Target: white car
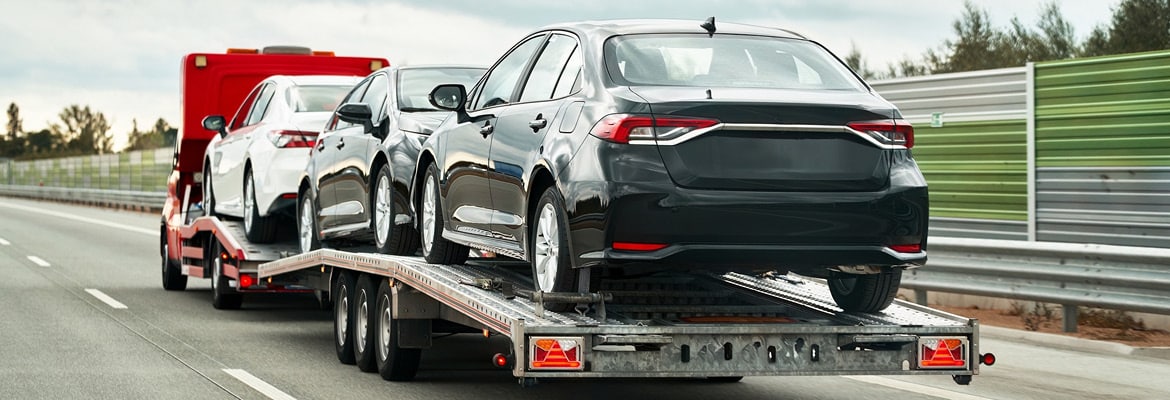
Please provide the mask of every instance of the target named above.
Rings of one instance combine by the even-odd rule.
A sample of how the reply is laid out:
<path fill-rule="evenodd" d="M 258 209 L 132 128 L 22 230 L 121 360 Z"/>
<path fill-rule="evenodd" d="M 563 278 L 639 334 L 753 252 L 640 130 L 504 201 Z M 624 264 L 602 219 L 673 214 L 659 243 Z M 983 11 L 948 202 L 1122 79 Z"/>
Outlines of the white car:
<path fill-rule="evenodd" d="M 222 215 L 243 218 L 248 240 L 259 243 L 272 242 L 276 233 L 277 219 L 295 214 L 298 179 L 303 173 L 319 133 L 338 104 L 363 77 L 345 76 L 288 76 L 276 75 L 268 78 L 258 84 L 246 98 L 229 124 L 223 116 L 213 115 L 203 119 L 204 128 L 220 132 L 208 144 L 204 159 L 203 191 L 204 210 L 207 215 Z"/>

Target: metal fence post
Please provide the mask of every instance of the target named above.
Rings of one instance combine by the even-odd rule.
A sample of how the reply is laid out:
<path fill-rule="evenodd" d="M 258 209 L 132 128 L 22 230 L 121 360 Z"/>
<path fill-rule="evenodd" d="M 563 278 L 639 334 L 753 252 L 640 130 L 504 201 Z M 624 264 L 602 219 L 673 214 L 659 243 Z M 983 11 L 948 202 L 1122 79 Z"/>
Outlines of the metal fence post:
<path fill-rule="evenodd" d="M 1069 333 L 1077 333 L 1079 309 L 1077 305 L 1067 304 L 1062 304 L 1063 317 L 1062 319 L 1063 331 Z"/>
<path fill-rule="evenodd" d="M 1037 218 L 1036 153 L 1036 83 L 1035 64 L 1029 61 L 1026 65 L 1026 86 L 1025 97 L 1026 119 L 1026 174 L 1027 196 L 1027 241 L 1037 241 Z"/>

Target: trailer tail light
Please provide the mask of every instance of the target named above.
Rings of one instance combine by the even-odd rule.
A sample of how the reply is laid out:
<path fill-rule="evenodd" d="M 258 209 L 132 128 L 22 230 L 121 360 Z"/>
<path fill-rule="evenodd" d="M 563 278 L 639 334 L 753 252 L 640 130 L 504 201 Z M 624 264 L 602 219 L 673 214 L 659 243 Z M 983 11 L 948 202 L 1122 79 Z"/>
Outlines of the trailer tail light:
<path fill-rule="evenodd" d="M 964 337 L 923 337 L 918 340 L 919 355 L 918 360 L 918 367 L 922 369 L 965 369 L 968 365 L 968 339 Z"/>
<path fill-rule="evenodd" d="M 891 119 L 889 120 L 865 121 L 851 122 L 847 124 L 848 128 L 864 133 L 885 144 L 892 145 L 901 145 L 907 148 L 912 148 L 914 144 L 914 129 L 910 123 L 901 119 Z"/>
<path fill-rule="evenodd" d="M 598 121 L 591 130 L 592 135 L 607 141 L 623 144 L 627 144 L 632 140 L 667 140 L 678 137 L 696 130 L 707 128 L 717 125 L 721 122 L 713 119 L 686 117 L 637 115 L 623 114 L 611 114 Z"/>
<path fill-rule="evenodd" d="M 582 351 L 584 339 L 579 337 L 530 337 L 529 342 L 529 368 L 533 370 L 583 370 L 584 366 L 582 359 L 583 351 Z"/>
<path fill-rule="evenodd" d="M 277 147 L 282 148 L 310 148 L 314 147 L 319 132 L 292 130 L 278 130 L 268 133 L 269 140 Z"/>
<path fill-rule="evenodd" d="M 622 242 L 613 242 L 612 247 L 614 250 L 631 251 L 656 251 L 667 247 L 667 244 L 655 243 Z"/>
<path fill-rule="evenodd" d="M 240 274 L 239 278 L 240 288 L 243 289 L 248 288 L 252 286 L 256 283 L 255 279 L 252 275 L 246 274 Z"/>
<path fill-rule="evenodd" d="M 994 365 L 996 361 L 995 355 L 991 353 L 985 353 L 980 356 L 980 362 L 985 365 L 990 366 Z"/>

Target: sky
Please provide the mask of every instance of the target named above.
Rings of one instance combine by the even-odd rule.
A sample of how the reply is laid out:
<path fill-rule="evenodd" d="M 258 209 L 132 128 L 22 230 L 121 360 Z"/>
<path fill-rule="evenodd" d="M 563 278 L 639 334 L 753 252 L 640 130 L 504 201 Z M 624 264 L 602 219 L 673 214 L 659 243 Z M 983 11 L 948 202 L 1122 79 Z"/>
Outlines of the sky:
<path fill-rule="evenodd" d="M 954 37 L 952 24 L 963 12 L 962 0 L 428 0 L 247 0 L 155 1 L 141 0 L 0 0 L 0 108 L 14 102 L 20 107 L 24 131 L 37 131 L 57 121 L 57 113 L 73 103 L 103 112 L 111 122 L 116 151 L 122 148 L 135 118 L 140 128 L 149 128 L 160 116 L 176 127 L 180 122 L 179 64 L 186 53 L 221 52 L 229 48 L 259 48 L 271 45 L 294 45 L 333 51 L 339 56 L 383 56 L 396 65 L 444 63 L 489 65 L 523 36 L 548 24 L 581 20 L 643 18 L 703 19 L 713 15 L 720 21 L 747 23 L 791 29 L 819 42 L 842 58 L 856 45 L 870 69 L 885 70 L 885 65 L 907 57 L 914 58 Z M 1108 24 L 1118 0 L 1055 0 L 1080 41 L 1096 26 Z M 1033 27 L 1043 5 L 1052 0 L 972 0 L 975 5 L 988 11 L 993 26 L 1006 26 L 1013 16 Z"/>

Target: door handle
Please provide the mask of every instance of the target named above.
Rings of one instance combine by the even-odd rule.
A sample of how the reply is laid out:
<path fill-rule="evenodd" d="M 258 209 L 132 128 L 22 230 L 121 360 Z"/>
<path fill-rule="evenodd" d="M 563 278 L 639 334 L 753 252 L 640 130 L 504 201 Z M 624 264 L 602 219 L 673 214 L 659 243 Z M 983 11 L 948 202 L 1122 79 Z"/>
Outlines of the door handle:
<path fill-rule="evenodd" d="M 345 147 L 345 142 L 342 140 L 341 139 L 335 147 L 340 150 L 341 149 L 344 147 Z"/>
<path fill-rule="evenodd" d="M 484 126 L 480 128 L 479 132 L 482 136 L 486 138 L 486 137 L 494 132 L 494 127 L 490 122 L 486 122 Z"/>
<path fill-rule="evenodd" d="M 541 129 L 545 128 L 547 125 L 547 120 L 543 118 L 542 114 L 538 114 L 535 120 L 529 122 L 529 127 L 532 128 L 534 133 L 538 132 Z"/>
<path fill-rule="evenodd" d="M 316 150 L 318 151 L 322 151 L 325 149 L 326 145 L 324 140 L 317 140 Z"/>

